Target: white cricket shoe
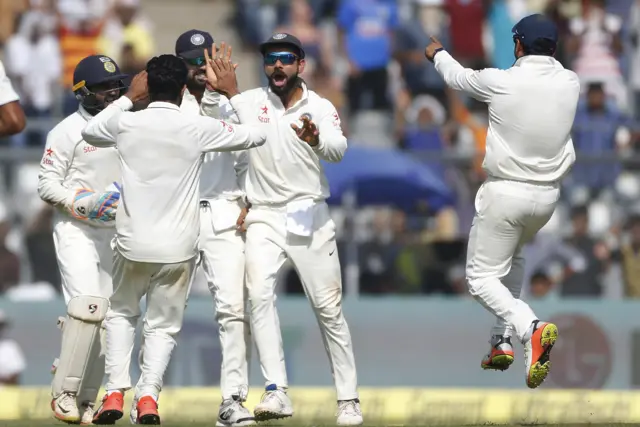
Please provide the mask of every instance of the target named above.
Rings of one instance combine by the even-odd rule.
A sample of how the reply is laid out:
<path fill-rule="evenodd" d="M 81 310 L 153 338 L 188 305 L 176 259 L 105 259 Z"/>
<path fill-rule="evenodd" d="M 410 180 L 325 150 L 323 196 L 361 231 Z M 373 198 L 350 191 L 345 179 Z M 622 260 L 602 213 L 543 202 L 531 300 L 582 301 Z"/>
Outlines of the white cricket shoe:
<path fill-rule="evenodd" d="M 363 418 L 361 410 L 359 401 L 356 399 L 353 400 L 341 401 L 338 402 L 337 418 L 337 425 L 344 426 L 357 426 L 363 424 Z"/>
<path fill-rule="evenodd" d="M 64 392 L 61 395 L 51 401 L 51 408 L 54 414 L 54 417 L 59 420 L 68 423 L 78 423 L 81 421 L 81 417 L 77 402 L 76 395 L 72 393 Z"/>
<path fill-rule="evenodd" d="M 261 399 L 261 401 L 254 409 L 255 421 L 263 421 L 286 418 L 293 416 L 293 410 L 292 403 L 285 390 L 278 388 L 274 385 L 269 385 L 266 390 Z"/>
<path fill-rule="evenodd" d="M 94 411 L 94 407 L 93 403 L 88 405 L 84 405 L 82 406 L 83 410 L 80 423 L 82 425 L 92 425 L 93 423 Z"/>
<path fill-rule="evenodd" d="M 240 426 L 248 426 L 256 424 L 255 418 L 251 413 L 244 405 L 240 397 L 234 396 L 232 397 L 234 398 L 225 400 L 221 403 L 218 415 L 217 427 L 233 426 L 231 427 Z"/>
<path fill-rule="evenodd" d="M 138 413 L 137 408 L 138 398 L 134 397 L 131 407 L 129 421 L 130 419 L 130 424 L 137 424 Z"/>

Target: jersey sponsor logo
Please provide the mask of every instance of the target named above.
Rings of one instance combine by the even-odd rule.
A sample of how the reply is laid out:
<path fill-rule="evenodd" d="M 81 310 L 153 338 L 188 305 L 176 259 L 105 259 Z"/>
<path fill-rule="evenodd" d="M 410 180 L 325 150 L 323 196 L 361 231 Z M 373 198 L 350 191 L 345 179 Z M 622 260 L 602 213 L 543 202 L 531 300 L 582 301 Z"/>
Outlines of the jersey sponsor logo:
<path fill-rule="evenodd" d="M 98 150 L 98 148 L 94 146 L 88 145 L 84 147 L 83 150 L 84 153 L 88 153 L 93 152 Z"/>
<path fill-rule="evenodd" d="M 49 148 L 47 148 L 45 152 L 45 154 L 42 160 L 41 164 L 46 165 L 53 166 L 53 160 L 48 157 L 52 157 L 53 153 L 53 150 Z"/>
<path fill-rule="evenodd" d="M 260 108 L 261 112 L 262 113 L 258 116 L 258 120 L 262 123 L 268 123 L 271 121 L 270 120 L 268 116 L 268 108 L 265 104 L 264 106 Z"/>
<path fill-rule="evenodd" d="M 333 125 L 336 127 L 340 127 L 340 122 L 341 124 L 340 118 L 337 112 L 334 112 L 333 115 Z"/>

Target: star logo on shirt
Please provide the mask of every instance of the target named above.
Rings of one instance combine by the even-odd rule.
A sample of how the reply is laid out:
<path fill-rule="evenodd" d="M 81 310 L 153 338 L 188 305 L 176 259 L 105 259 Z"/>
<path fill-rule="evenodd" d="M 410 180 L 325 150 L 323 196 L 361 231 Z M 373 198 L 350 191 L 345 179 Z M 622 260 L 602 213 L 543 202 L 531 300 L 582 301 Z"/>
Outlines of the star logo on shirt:
<path fill-rule="evenodd" d="M 53 153 L 53 150 L 49 148 L 47 148 L 46 151 L 46 156 L 51 157 Z"/>
<path fill-rule="evenodd" d="M 262 108 L 261 106 L 262 114 L 264 115 L 268 113 L 268 108 L 265 104 Z"/>

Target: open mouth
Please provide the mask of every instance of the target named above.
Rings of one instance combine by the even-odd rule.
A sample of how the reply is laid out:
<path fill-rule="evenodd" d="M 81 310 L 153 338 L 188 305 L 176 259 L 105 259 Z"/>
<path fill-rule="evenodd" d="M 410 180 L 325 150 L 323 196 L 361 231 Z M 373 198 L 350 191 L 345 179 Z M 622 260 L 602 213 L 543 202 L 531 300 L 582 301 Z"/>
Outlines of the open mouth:
<path fill-rule="evenodd" d="M 277 73 L 272 75 L 271 79 L 273 83 L 276 87 L 283 87 L 286 85 L 287 81 L 287 76 L 284 74 Z"/>

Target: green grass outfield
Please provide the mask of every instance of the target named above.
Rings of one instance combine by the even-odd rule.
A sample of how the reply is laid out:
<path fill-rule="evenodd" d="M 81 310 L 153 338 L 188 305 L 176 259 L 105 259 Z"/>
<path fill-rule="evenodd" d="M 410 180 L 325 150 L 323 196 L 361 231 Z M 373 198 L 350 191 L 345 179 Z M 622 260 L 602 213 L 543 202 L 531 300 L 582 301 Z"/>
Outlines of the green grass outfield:
<path fill-rule="evenodd" d="M 620 391 L 560 390 L 542 389 L 534 390 L 418 388 L 374 388 L 362 387 L 360 391 L 361 404 L 366 424 L 373 426 L 439 426 L 516 425 L 613 426 L 633 423 L 640 426 L 640 391 Z M 161 394 L 159 404 L 160 415 L 167 425 L 176 427 L 197 426 L 215 427 L 221 392 L 215 388 L 166 388 Z M 63 425 L 52 419 L 50 404 L 50 391 L 48 387 L 0 387 L 0 427 Z M 260 424 L 267 426 L 314 426 L 335 425 L 336 402 L 334 389 L 329 387 L 314 388 L 292 387 L 289 392 L 295 411 L 293 419 L 282 422 Z M 246 407 L 251 409 L 257 404 L 264 389 L 252 387 Z M 131 393 L 125 396 L 125 416 L 117 425 L 128 425 L 128 414 L 131 403 Z"/>
<path fill-rule="evenodd" d="M 34 421 L 0 421 L 0 427 L 63 427 L 68 425 L 66 424 L 54 421 L 32 420 Z M 280 426 L 287 427 L 307 426 L 312 427 L 331 426 L 335 426 L 335 423 L 320 424 L 316 423 L 305 423 L 294 420 L 289 422 L 271 423 L 262 423 L 258 426 L 272 427 L 276 427 Z M 182 423 L 178 422 L 172 422 L 162 423 L 162 426 L 169 427 L 215 427 L 215 421 L 206 423 L 200 422 L 186 422 Z M 632 424 L 538 424 L 534 426 L 553 426 L 566 427 L 570 426 L 601 427 L 615 427 L 613 426 L 627 427 Z M 497 424 L 484 424 L 480 425 L 452 425 L 449 427 L 485 427 L 489 425 L 493 425 L 498 426 Z M 533 426 L 533 424 L 505 424 L 500 427 L 514 427 Z M 128 420 L 122 419 L 116 425 L 124 426 L 129 425 Z M 373 423 L 365 423 L 365 426 L 386 426 L 385 424 Z M 405 427 L 421 427 L 424 425 L 407 425 Z M 397 423 L 389 426 L 400 426 Z"/>

